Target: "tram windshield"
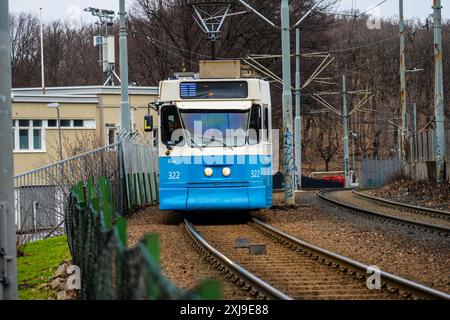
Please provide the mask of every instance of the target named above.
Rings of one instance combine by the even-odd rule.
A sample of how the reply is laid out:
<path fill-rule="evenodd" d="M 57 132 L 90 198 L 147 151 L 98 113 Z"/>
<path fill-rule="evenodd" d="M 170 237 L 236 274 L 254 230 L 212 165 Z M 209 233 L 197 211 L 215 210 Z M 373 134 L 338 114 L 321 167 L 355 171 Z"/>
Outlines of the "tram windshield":
<path fill-rule="evenodd" d="M 183 125 L 185 132 L 191 136 L 187 139 L 190 146 L 195 147 L 237 147 L 244 146 L 247 141 L 247 134 L 249 126 L 249 110 L 241 111 L 243 110 L 181 110 L 180 112 Z"/>

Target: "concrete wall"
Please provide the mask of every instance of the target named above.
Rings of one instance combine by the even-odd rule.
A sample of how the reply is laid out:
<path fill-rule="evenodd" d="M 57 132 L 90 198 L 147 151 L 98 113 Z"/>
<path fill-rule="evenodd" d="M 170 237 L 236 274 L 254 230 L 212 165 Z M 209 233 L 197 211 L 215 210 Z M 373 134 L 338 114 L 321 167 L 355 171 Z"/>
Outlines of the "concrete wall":
<path fill-rule="evenodd" d="M 414 180 L 422 181 L 427 180 L 434 180 L 436 177 L 436 161 L 418 161 L 416 162 L 408 163 L 405 167 L 405 175 L 410 178 Z M 446 161 L 446 175 L 447 181 L 450 181 L 450 161 Z"/>

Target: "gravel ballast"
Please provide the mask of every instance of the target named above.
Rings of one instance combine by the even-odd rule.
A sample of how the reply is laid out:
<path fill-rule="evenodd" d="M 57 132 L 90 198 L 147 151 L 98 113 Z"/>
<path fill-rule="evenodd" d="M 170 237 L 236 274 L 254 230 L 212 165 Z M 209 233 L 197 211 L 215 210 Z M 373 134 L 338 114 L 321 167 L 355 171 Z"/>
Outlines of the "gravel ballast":
<path fill-rule="evenodd" d="M 298 195 L 300 206 L 289 210 L 280 206 L 281 194 L 275 194 L 275 208 L 252 213 L 253 216 L 277 228 L 302 240 L 366 264 L 378 266 L 383 270 L 423 284 L 445 292 L 450 293 L 450 237 L 443 237 L 373 220 L 341 210 L 325 204 L 317 199 L 314 192 L 305 192 Z M 130 245 L 136 244 L 146 233 L 159 233 L 161 237 L 161 251 L 162 269 L 165 275 L 178 286 L 187 289 L 192 289 L 201 280 L 211 278 L 220 279 L 225 299 L 250 299 L 247 295 L 231 283 L 223 279 L 220 273 L 200 258 L 198 254 L 187 241 L 180 225 L 185 217 L 192 217 L 174 213 L 162 213 L 156 208 L 148 208 L 130 217 L 128 224 L 128 237 Z M 245 214 L 240 213 L 220 214 L 215 212 L 192 214 L 196 223 L 205 223 L 205 225 L 224 225 L 236 222 L 236 218 Z"/>

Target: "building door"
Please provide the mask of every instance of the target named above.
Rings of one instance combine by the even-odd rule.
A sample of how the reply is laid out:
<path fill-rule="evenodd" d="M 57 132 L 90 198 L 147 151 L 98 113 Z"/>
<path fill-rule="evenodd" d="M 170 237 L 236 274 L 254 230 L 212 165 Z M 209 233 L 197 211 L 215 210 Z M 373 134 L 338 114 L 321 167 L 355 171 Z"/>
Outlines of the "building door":
<path fill-rule="evenodd" d="M 117 143 L 117 139 L 119 132 L 119 128 L 114 126 L 114 127 L 109 126 L 108 128 L 107 126 L 108 140 L 108 144 L 110 145 L 115 143 L 116 141 Z"/>

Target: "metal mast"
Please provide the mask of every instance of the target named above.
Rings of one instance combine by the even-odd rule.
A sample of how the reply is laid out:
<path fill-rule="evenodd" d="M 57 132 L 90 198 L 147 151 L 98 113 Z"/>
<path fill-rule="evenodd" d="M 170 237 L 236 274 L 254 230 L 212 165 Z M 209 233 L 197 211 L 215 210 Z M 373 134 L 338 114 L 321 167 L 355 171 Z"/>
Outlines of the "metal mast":
<path fill-rule="evenodd" d="M 296 63 L 295 86 L 295 162 L 296 174 L 295 172 L 296 180 L 296 189 L 301 191 L 302 185 L 302 139 L 301 132 L 302 134 L 301 121 L 301 32 L 300 25 L 324 0 L 320 0 L 315 3 L 305 15 L 298 21 L 296 23 L 292 29 L 296 29 Z"/>
<path fill-rule="evenodd" d="M 12 121 L 11 98 L 11 74 L 10 51 L 11 46 L 10 39 L 9 16 L 9 10 L 8 1 L 0 1 L 0 145 L 2 149 L 0 153 L 0 257 L 0 300 L 12 300 L 17 299 L 17 269 L 16 246 L 16 235 L 14 199 L 13 170 L 13 140 L 11 127 Z"/>
<path fill-rule="evenodd" d="M 115 72 L 115 54 L 114 50 L 115 46 L 114 41 L 114 37 L 109 35 L 108 27 L 113 26 L 114 22 L 115 13 L 113 10 L 103 9 L 88 7 L 83 10 L 90 13 L 94 16 L 100 20 L 96 23 L 100 26 L 100 31 L 98 36 L 94 37 L 94 45 L 99 48 L 99 64 L 102 66 L 106 79 L 104 86 L 108 85 L 113 86 L 115 85 L 114 78 L 116 78 L 121 81 Z"/>
<path fill-rule="evenodd" d="M 406 145 L 407 133 L 407 112 L 406 89 L 406 73 L 405 50 L 405 32 L 404 19 L 403 0 L 399 0 L 399 9 L 400 41 L 400 99 L 402 111 L 402 121 L 401 144 L 401 152 L 403 161 L 406 161 L 406 150 L 404 150 Z"/>
<path fill-rule="evenodd" d="M 296 26 L 296 54 L 295 95 L 295 155 L 296 177 L 296 189 L 301 191 L 302 185 L 302 139 L 301 135 L 302 131 L 301 124 L 301 64 L 301 56 L 300 46 L 301 42 L 300 33 L 300 27 Z"/>
<path fill-rule="evenodd" d="M 43 29 L 43 23 L 42 12 L 42 8 L 40 8 L 40 40 L 41 64 L 41 81 L 42 91 L 44 95 L 46 94 L 45 79 L 45 74 L 44 55 L 44 48 Z"/>
<path fill-rule="evenodd" d="M 125 5 L 125 0 L 120 0 L 120 13 L 119 11 L 120 19 L 120 40 L 119 44 L 120 48 L 120 65 L 121 87 L 121 97 L 120 118 L 120 122 L 121 130 L 127 130 L 130 134 L 132 131 L 131 118 L 131 114 L 129 98 L 128 61 L 127 34 L 126 16 Z"/>
<path fill-rule="evenodd" d="M 343 114 L 342 112 L 343 119 L 344 137 L 343 141 L 344 147 L 344 160 L 345 182 L 345 188 L 347 189 L 351 188 L 350 173 L 350 167 L 349 144 L 348 127 L 349 117 L 347 103 L 347 97 L 348 91 L 347 93 L 346 77 L 344 74 L 342 77 L 342 84 L 343 106 Z"/>
<path fill-rule="evenodd" d="M 295 173 L 294 169 L 295 165 L 294 160 L 294 138 L 292 112 L 292 107 L 291 74 L 291 63 L 290 54 L 291 50 L 290 45 L 290 28 L 289 5 L 288 0 L 282 0 L 281 7 L 281 23 L 282 35 L 283 77 L 282 114 L 283 112 L 283 141 L 284 159 L 285 205 L 290 206 L 295 205 Z"/>
<path fill-rule="evenodd" d="M 443 60 L 442 37 L 442 25 L 441 8 L 442 10 L 441 0 L 433 0 L 434 18 L 434 39 L 435 81 L 435 95 L 434 99 L 435 109 L 436 133 L 436 150 L 437 180 L 440 184 L 445 178 L 444 176 L 445 170 L 445 140 L 444 123 L 445 119 L 444 110 L 444 99 L 443 76 Z"/>

